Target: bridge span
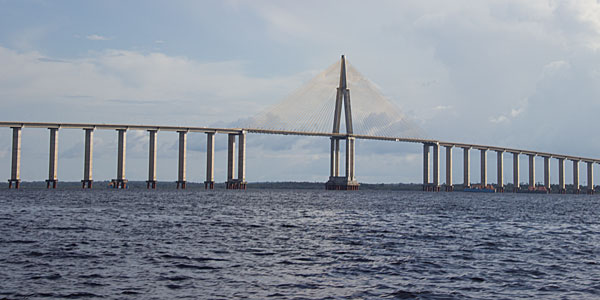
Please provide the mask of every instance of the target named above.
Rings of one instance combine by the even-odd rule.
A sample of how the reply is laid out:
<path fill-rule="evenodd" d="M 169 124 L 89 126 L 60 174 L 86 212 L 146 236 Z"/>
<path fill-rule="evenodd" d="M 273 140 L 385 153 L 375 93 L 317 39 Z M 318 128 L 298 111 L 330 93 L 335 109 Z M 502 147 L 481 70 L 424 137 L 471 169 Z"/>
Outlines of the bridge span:
<path fill-rule="evenodd" d="M 207 134 L 206 175 L 205 188 L 210 189 L 214 188 L 214 134 L 228 134 L 227 176 L 226 187 L 230 189 L 246 189 L 245 171 L 246 153 L 245 147 L 247 133 L 260 134 L 287 135 L 326 137 L 333 141 L 341 139 L 358 139 L 397 142 L 419 143 L 423 145 L 423 190 L 439 191 L 443 186 L 447 192 L 455 189 L 452 174 L 453 165 L 452 152 L 455 147 L 463 150 L 463 187 L 471 187 L 470 172 L 470 150 L 479 150 L 480 154 L 481 181 L 478 185 L 484 187 L 488 186 L 487 175 L 487 152 L 492 151 L 497 153 L 497 179 L 494 187 L 497 192 L 504 192 L 504 154 L 512 154 L 513 172 L 513 191 L 517 192 L 520 187 L 519 170 L 519 155 L 526 155 L 529 159 L 529 187 L 535 187 L 535 156 L 544 157 L 544 188 L 550 191 L 550 160 L 555 159 L 558 164 L 559 193 L 566 193 L 565 161 L 571 161 L 573 168 L 573 184 L 575 193 L 580 193 L 579 176 L 579 165 L 582 161 L 587 164 L 587 193 L 594 193 L 593 176 L 593 164 L 600 164 L 600 159 L 522 149 L 476 144 L 451 142 L 428 139 L 363 135 L 348 133 L 333 133 L 247 128 L 226 128 L 123 124 L 63 123 L 17 122 L 0 122 L 0 127 L 12 128 L 12 158 L 9 187 L 20 188 L 20 173 L 21 145 L 22 132 L 24 128 L 48 128 L 50 137 L 49 148 L 49 165 L 47 187 L 56 187 L 58 180 L 57 172 L 58 158 L 58 131 L 65 129 L 78 129 L 84 131 L 84 157 L 82 187 L 92 188 L 93 179 L 93 134 L 95 130 L 116 130 L 118 137 L 117 162 L 116 178 L 111 181 L 115 188 L 125 188 L 128 181 L 125 176 L 126 134 L 128 130 L 137 130 L 148 131 L 149 150 L 147 188 L 156 188 L 156 151 L 157 139 L 155 134 L 159 131 L 176 132 L 179 136 L 179 150 L 177 188 L 185 188 L 187 183 L 186 174 L 186 155 L 187 133 L 198 132 Z M 445 150 L 446 175 L 443 185 L 440 180 L 440 151 L 442 146 Z M 347 158 L 346 164 L 347 174 L 352 170 L 348 164 L 351 158 Z M 334 163 L 335 155 L 332 155 L 332 166 Z"/>
<path fill-rule="evenodd" d="M 439 191 L 442 186 L 440 179 L 440 147 L 444 147 L 446 152 L 446 176 L 444 186 L 446 191 L 454 190 L 452 175 L 452 150 L 460 147 L 463 151 L 463 186 L 474 191 L 491 191 L 504 192 L 504 153 L 513 154 L 513 191 L 520 191 L 519 167 L 519 155 L 526 155 L 529 160 L 529 178 L 528 191 L 550 191 L 550 160 L 556 158 L 558 165 L 559 193 L 566 193 L 565 170 L 565 161 L 572 161 L 574 193 L 580 193 L 579 166 L 581 162 L 587 163 L 587 193 L 594 193 L 593 164 L 600 164 L 600 159 L 522 149 L 463 143 L 448 142 L 424 138 L 419 128 L 404 117 L 393 103 L 383 96 L 372 83 L 346 62 L 343 54 L 339 64 L 335 63 L 282 102 L 252 119 L 252 124 L 239 128 L 186 127 L 178 126 L 64 123 L 0 122 L 0 127 L 12 127 L 12 160 L 9 187 L 20 188 L 21 137 L 23 128 L 46 128 L 50 131 L 48 188 L 57 186 L 58 144 L 58 132 L 62 129 L 83 129 L 85 141 L 82 187 L 92 188 L 93 136 L 95 130 L 116 130 L 118 134 L 117 165 L 116 177 L 111 182 L 114 188 L 125 188 L 128 181 L 125 176 L 126 136 L 128 130 L 143 130 L 149 132 L 149 151 L 147 188 L 156 188 L 156 167 L 157 131 L 177 132 L 179 137 L 179 150 L 177 188 L 186 188 L 186 158 L 187 136 L 188 132 L 198 132 L 207 134 L 207 160 L 205 188 L 210 189 L 214 188 L 214 152 L 215 134 L 228 134 L 227 173 L 226 188 L 231 189 L 245 189 L 246 133 L 327 137 L 330 141 L 330 175 L 325 187 L 332 190 L 356 190 L 360 187 L 355 172 L 355 140 L 360 139 L 396 142 L 421 143 L 423 147 L 423 191 Z M 480 150 L 481 182 L 473 187 L 470 178 L 470 150 Z M 490 150 L 497 153 L 497 182 L 495 186 L 489 185 L 487 177 L 487 154 Z M 544 185 L 535 190 L 535 159 L 538 155 L 544 158 Z M 345 141 L 345 174 L 340 173 L 341 164 L 340 141 Z M 350 100 L 350 84 L 358 97 Z M 337 89 L 332 85 L 339 79 Z M 353 118 L 353 112 L 359 111 Z"/>

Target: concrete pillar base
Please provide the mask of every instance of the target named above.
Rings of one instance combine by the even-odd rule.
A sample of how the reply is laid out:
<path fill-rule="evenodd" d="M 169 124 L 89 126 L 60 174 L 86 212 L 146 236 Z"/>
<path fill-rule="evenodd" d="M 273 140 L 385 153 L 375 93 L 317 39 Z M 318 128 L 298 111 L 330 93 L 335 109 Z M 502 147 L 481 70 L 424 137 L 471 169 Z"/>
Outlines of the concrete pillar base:
<path fill-rule="evenodd" d="M 573 192 L 573 194 L 580 194 L 581 192 L 581 190 L 579 189 L 574 189 Z"/>
<path fill-rule="evenodd" d="M 496 187 L 496 193 L 504 193 L 505 190 L 504 187 Z"/>
<path fill-rule="evenodd" d="M 454 189 L 452 185 L 446 185 L 445 187 L 445 191 L 448 192 L 452 192 Z"/>
<path fill-rule="evenodd" d="M 595 193 L 596 192 L 592 189 L 588 189 L 587 192 L 587 194 L 591 195 Z"/>
<path fill-rule="evenodd" d="M 514 189 L 513 187 L 513 193 L 517 193 L 520 189 L 519 187 L 515 187 Z"/>
<path fill-rule="evenodd" d="M 186 181 L 176 181 L 177 187 L 177 189 L 186 189 Z"/>
<path fill-rule="evenodd" d="M 558 194 L 566 194 L 566 189 L 559 189 L 558 192 Z"/>
<path fill-rule="evenodd" d="M 359 188 L 360 184 L 355 180 L 349 180 L 348 177 L 344 176 L 330 176 L 329 180 L 326 182 L 325 187 L 326 190 L 359 190 Z"/>
<path fill-rule="evenodd" d="M 440 191 L 440 187 L 439 185 L 427 184 L 428 185 L 423 185 L 423 191 L 435 192 L 439 192 Z"/>
<path fill-rule="evenodd" d="M 125 189 L 127 188 L 127 184 L 128 180 L 126 179 L 112 179 L 111 182 L 111 187 L 119 189 L 117 188 Z"/>
<path fill-rule="evenodd" d="M 13 184 L 14 182 L 14 187 L 15 189 L 19 189 L 20 188 L 20 184 L 21 180 L 19 179 L 9 179 L 8 181 L 9 185 L 9 189 L 13 188 Z"/>
<path fill-rule="evenodd" d="M 157 181 L 155 180 L 149 180 L 145 182 L 148 184 L 147 185 L 147 189 L 156 189 L 156 185 Z"/>
<path fill-rule="evenodd" d="M 87 186 L 87 188 L 90 189 L 92 188 L 92 184 L 93 180 L 81 180 L 82 184 L 82 188 L 86 188 L 86 184 Z"/>
<path fill-rule="evenodd" d="M 58 180 L 52 179 L 47 179 L 49 180 L 45 180 L 47 184 L 47 189 L 51 187 L 51 185 L 53 189 L 56 189 Z"/>
<path fill-rule="evenodd" d="M 226 189 L 235 189 L 246 190 L 246 188 L 247 182 L 243 181 L 234 180 L 226 182 Z"/>
<path fill-rule="evenodd" d="M 206 181 L 204 182 L 205 186 L 205 189 L 212 189 L 210 190 L 214 189 L 214 181 Z"/>
<path fill-rule="evenodd" d="M 339 190 L 352 191 L 359 190 L 359 185 L 352 185 L 334 184 L 326 184 L 326 190 Z"/>

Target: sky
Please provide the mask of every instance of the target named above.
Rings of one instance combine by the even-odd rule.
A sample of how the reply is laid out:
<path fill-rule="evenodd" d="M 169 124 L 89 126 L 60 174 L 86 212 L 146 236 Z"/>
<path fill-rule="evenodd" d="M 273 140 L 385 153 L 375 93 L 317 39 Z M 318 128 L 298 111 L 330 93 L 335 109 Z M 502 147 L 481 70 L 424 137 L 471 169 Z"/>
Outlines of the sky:
<path fill-rule="evenodd" d="M 279 102 L 343 55 L 407 116 L 424 129 L 430 139 L 494 145 L 599 158 L 600 139 L 596 138 L 600 100 L 600 4 L 593 0 L 559 1 L 428 1 L 277 1 L 0 1 L 0 121 L 120 123 L 184 126 L 234 126 Z M 247 141 L 247 181 L 327 181 L 329 166 L 329 142 L 326 138 L 249 135 Z M 359 141 L 356 146 L 356 171 L 359 182 L 421 182 L 422 146 L 413 144 Z M 23 129 L 22 180 L 46 180 L 48 161 L 48 129 Z M 59 134 L 59 180 L 80 181 L 83 173 L 83 131 L 63 129 Z M 106 180 L 116 177 L 116 131 L 96 131 L 94 155 L 94 180 Z M 129 131 L 127 143 L 127 176 L 129 180 L 147 180 L 147 132 Z M 177 134 L 159 131 L 158 180 L 175 181 L 177 172 Z M 188 138 L 188 181 L 204 182 L 205 135 L 191 133 Z M 9 177 L 11 129 L 0 127 L 0 174 Z M 217 136 L 216 181 L 225 181 L 225 136 Z M 488 178 L 495 182 L 495 155 L 488 155 Z M 472 152 L 472 181 L 478 181 L 478 153 Z M 505 156 L 505 182 L 512 182 L 511 157 Z M 454 151 L 455 166 L 462 165 L 462 152 Z M 541 158 L 537 159 L 537 181 L 542 181 Z M 526 160 L 522 158 L 521 179 L 527 179 Z M 455 167 L 454 176 L 459 183 L 463 171 Z"/>

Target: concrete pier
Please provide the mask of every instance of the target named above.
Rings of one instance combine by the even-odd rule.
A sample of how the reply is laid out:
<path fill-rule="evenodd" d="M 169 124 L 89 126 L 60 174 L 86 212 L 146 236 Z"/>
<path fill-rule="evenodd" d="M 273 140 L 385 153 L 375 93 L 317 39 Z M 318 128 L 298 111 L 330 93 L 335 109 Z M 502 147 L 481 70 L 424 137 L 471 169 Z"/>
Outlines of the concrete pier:
<path fill-rule="evenodd" d="M 205 189 L 214 189 L 214 148 L 215 132 L 207 132 L 207 155 L 206 172 Z"/>
<path fill-rule="evenodd" d="M 332 146 L 333 158 L 332 162 L 333 166 L 332 172 L 332 176 L 337 177 L 339 177 L 340 171 L 340 139 L 338 138 L 333 138 L 332 136 Z"/>
<path fill-rule="evenodd" d="M 237 134 L 229 134 L 228 139 L 228 167 L 226 187 L 228 189 L 246 189 L 247 184 L 245 180 L 245 156 L 246 136 L 246 132 L 242 131 L 241 133 Z M 239 140 L 238 155 L 238 177 L 234 179 L 235 169 L 235 164 L 236 136 Z"/>
<path fill-rule="evenodd" d="M 424 191 L 429 189 L 430 169 L 430 145 L 428 144 L 423 144 L 423 189 Z"/>
<path fill-rule="evenodd" d="M 359 190 L 359 184 L 356 180 L 355 175 L 355 137 L 342 137 L 344 138 L 336 137 L 332 137 L 331 143 L 332 149 L 332 156 L 330 175 L 328 180 L 325 185 L 326 190 Z M 343 176 L 340 176 L 340 148 L 339 143 L 341 139 L 346 140 L 345 172 Z"/>
<path fill-rule="evenodd" d="M 345 174 L 349 181 L 354 181 L 355 179 L 355 163 L 354 159 L 355 155 L 355 138 L 349 136 L 346 140 L 346 170 Z"/>
<path fill-rule="evenodd" d="M 187 135 L 188 131 L 178 131 L 179 137 L 179 141 L 178 146 L 179 144 L 178 161 L 178 180 L 176 181 L 177 189 L 181 188 L 182 189 L 186 189 L 186 161 Z"/>
<path fill-rule="evenodd" d="M 593 172 L 593 162 L 589 161 L 585 163 L 587 163 L 587 181 L 588 185 L 587 190 L 587 194 L 594 194 Z"/>
<path fill-rule="evenodd" d="M 81 180 L 82 184 L 82 188 L 92 188 L 92 184 L 93 182 L 92 178 L 93 144 L 93 137 L 94 129 L 84 129 L 85 133 L 84 150 L 84 168 L 83 180 Z"/>
<path fill-rule="evenodd" d="M 513 153 L 513 192 L 517 192 L 520 188 L 520 180 L 519 176 L 520 168 L 519 157 L 520 153 Z"/>
<path fill-rule="evenodd" d="M 503 169 L 503 164 L 504 166 L 503 159 L 504 151 L 496 151 L 497 155 L 497 181 L 496 192 L 504 192 L 504 188 Z"/>
<path fill-rule="evenodd" d="M 481 185 L 482 187 L 486 187 L 487 185 L 487 149 L 480 149 L 481 167 Z"/>
<path fill-rule="evenodd" d="M 126 147 L 126 135 L 127 129 L 117 129 L 118 135 L 118 140 L 117 163 L 117 178 L 112 180 L 112 184 L 113 188 L 120 188 L 124 189 L 127 188 L 127 184 L 128 180 L 125 177 L 125 169 Z"/>
<path fill-rule="evenodd" d="M 439 150 L 440 146 L 437 143 L 432 145 L 433 151 L 433 175 L 432 190 L 438 192 L 440 189 L 440 159 Z"/>
<path fill-rule="evenodd" d="M 49 173 L 47 181 L 46 179 L 47 187 L 48 188 L 52 187 L 54 190 L 57 186 L 57 181 L 58 183 L 57 174 L 58 152 L 58 128 L 49 128 L 50 132 L 49 151 Z"/>
<path fill-rule="evenodd" d="M 149 134 L 149 156 L 148 160 L 149 164 L 148 169 L 148 180 L 146 181 L 148 189 L 156 189 L 156 182 L 157 184 L 156 175 L 156 167 L 157 145 L 157 130 L 148 130 Z"/>
<path fill-rule="evenodd" d="M 15 189 L 19 189 L 21 181 L 20 178 L 20 171 L 21 149 L 21 137 L 22 127 L 11 127 L 13 131 L 12 144 L 12 157 L 11 172 L 11 176 L 8 181 L 9 185 L 9 189 L 13 187 L 13 183 Z"/>
<path fill-rule="evenodd" d="M 452 146 L 447 146 L 445 147 L 446 155 L 446 171 L 445 190 L 448 191 L 453 191 L 452 174 Z"/>
<path fill-rule="evenodd" d="M 580 192 L 579 172 L 579 160 L 573 160 L 573 193 L 575 194 L 579 194 Z"/>
<path fill-rule="evenodd" d="M 536 155 L 532 154 L 530 154 L 528 155 L 529 159 L 529 189 L 531 189 L 535 188 L 536 185 L 535 180 L 535 159 Z"/>
<path fill-rule="evenodd" d="M 550 161 L 551 157 L 547 156 L 544 156 L 544 186 L 548 193 L 550 193 L 551 189 L 550 178 Z"/>
<path fill-rule="evenodd" d="M 227 172 L 227 188 L 229 188 L 231 182 L 232 184 L 233 182 L 235 170 L 235 151 L 236 145 L 235 147 L 236 140 L 235 142 L 236 135 L 234 134 L 228 134 L 228 141 Z"/>
<path fill-rule="evenodd" d="M 238 140 L 239 144 L 238 149 L 238 175 L 235 188 L 245 190 L 247 183 L 245 179 L 246 159 L 245 160 L 246 152 L 246 132 L 242 131 L 238 136 Z"/>
<path fill-rule="evenodd" d="M 558 193 L 563 194 L 567 193 L 566 192 L 565 175 L 565 159 L 563 158 L 558 158 L 558 170 L 559 188 Z"/>
<path fill-rule="evenodd" d="M 466 147 L 464 148 L 463 149 L 463 157 L 464 155 L 463 162 L 463 173 L 464 177 L 463 182 L 464 188 L 469 188 L 470 186 L 470 150 L 471 148 Z"/>

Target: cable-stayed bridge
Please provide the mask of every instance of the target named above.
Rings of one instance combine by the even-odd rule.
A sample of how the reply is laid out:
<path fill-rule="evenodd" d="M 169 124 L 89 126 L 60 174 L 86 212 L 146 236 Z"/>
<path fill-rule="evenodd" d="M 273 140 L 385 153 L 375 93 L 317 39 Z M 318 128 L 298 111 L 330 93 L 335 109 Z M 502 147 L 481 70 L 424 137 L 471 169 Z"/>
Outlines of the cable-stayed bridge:
<path fill-rule="evenodd" d="M 236 128 L 189 127 L 150 125 L 14 122 L 0 122 L 0 127 L 12 127 L 12 159 L 9 187 L 20 188 L 21 137 L 23 128 L 48 128 L 50 133 L 49 160 L 47 187 L 56 187 L 58 180 L 57 168 L 58 162 L 58 130 L 63 129 L 83 129 L 85 134 L 82 187 L 92 188 L 93 179 L 93 138 L 95 130 L 116 130 L 118 134 L 117 165 L 116 179 L 112 179 L 113 188 L 125 188 L 128 181 L 125 176 L 126 134 L 128 130 L 144 130 L 149 132 L 149 147 L 147 188 L 156 188 L 156 169 L 157 131 L 176 131 L 179 136 L 179 150 L 177 188 L 186 188 L 186 166 L 187 132 L 201 132 L 207 134 L 207 157 L 205 187 L 211 190 L 214 186 L 214 158 L 215 134 L 228 134 L 227 175 L 226 188 L 231 189 L 245 189 L 247 184 L 245 175 L 246 149 L 246 133 L 330 137 L 330 173 L 325 188 L 335 190 L 355 190 L 359 188 L 355 168 L 355 139 L 418 143 L 423 144 L 423 189 L 429 191 L 439 191 L 443 186 L 447 192 L 454 189 L 452 152 L 455 147 L 463 150 L 463 188 L 474 191 L 492 191 L 503 192 L 505 187 L 503 170 L 505 154 L 512 154 L 513 172 L 513 191 L 520 191 L 519 167 L 519 155 L 526 155 L 529 159 L 529 182 L 527 191 L 550 192 L 550 163 L 553 158 L 558 164 L 558 192 L 566 193 L 565 161 L 571 161 L 573 168 L 573 192 L 579 193 L 581 188 L 579 182 L 579 164 L 584 161 L 587 165 L 587 193 L 594 193 L 593 164 L 600 164 L 600 159 L 496 146 L 441 141 L 427 137 L 423 130 L 401 113 L 397 107 L 379 92 L 378 88 L 361 74 L 342 56 L 340 62 L 333 64 L 285 99 Z M 480 150 L 481 183 L 473 185 L 470 179 L 470 150 Z M 497 153 L 497 178 L 495 186 L 488 184 L 487 169 L 487 155 L 490 150 Z M 535 156 L 544 157 L 544 185 L 535 189 Z M 440 179 L 440 148 L 445 147 L 446 163 L 444 185 Z M 342 163 L 340 149 L 340 142 L 346 142 L 344 166 L 346 171 L 341 175 Z"/>

